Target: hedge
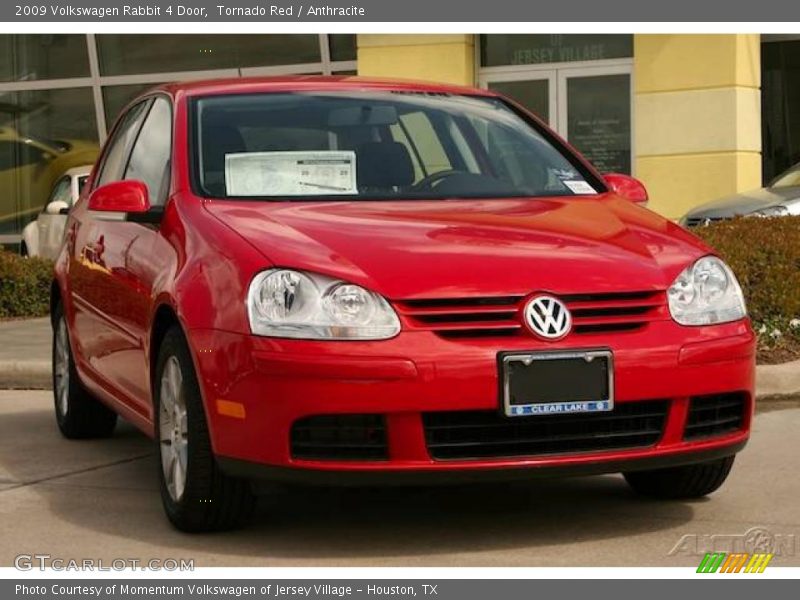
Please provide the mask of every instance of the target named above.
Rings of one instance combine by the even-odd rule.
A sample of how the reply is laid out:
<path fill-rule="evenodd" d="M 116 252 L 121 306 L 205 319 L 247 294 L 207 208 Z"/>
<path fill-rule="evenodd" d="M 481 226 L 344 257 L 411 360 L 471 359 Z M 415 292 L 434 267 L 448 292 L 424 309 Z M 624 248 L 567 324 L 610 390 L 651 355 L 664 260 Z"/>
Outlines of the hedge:
<path fill-rule="evenodd" d="M 49 309 L 49 297 L 53 271 L 53 262 L 40 258 L 23 258 L 10 252 L 0 250 L 0 318 L 31 317 L 48 315 Z"/>

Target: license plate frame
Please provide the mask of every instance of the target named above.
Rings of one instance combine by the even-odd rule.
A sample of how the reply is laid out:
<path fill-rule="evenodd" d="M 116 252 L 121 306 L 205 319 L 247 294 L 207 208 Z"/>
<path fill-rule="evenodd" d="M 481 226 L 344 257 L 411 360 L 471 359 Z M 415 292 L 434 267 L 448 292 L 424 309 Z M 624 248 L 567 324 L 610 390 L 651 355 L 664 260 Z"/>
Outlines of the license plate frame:
<path fill-rule="evenodd" d="M 614 367 L 613 354 L 610 349 L 591 349 L 589 350 L 579 350 L 544 352 L 511 352 L 501 353 L 499 360 L 501 391 L 500 407 L 504 416 L 511 418 L 566 414 L 606 412 L 614 409 Z M 597 394 L 607 397 L 591 398 L 580 398 L 526 402 L 512 402 L 512 364 L 523 363 L 524 368 L 533 365 L 540 366 L 545 364 L 541 361 L 571 361 L 582 360 L 589 363 L 599 359 L 605 361 L 607 378 L 605 390 L 606 394 Z"/>

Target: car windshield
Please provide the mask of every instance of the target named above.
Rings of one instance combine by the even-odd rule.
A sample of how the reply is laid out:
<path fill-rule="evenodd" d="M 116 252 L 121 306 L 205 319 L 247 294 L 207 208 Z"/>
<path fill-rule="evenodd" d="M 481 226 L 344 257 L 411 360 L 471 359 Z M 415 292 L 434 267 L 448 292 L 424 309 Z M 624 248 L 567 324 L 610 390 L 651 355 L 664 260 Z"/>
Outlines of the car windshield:
<path fill-rule="evenodd" d="M 604 185 L 569 152 L 559 148 L 531 123 L 499 98 L 448 94 L 393 91 L 389 92 L 297 93 L 270 93 L 203 97 L 192 103 L 192 122 L 194 146 L 194 184 L 197 191 L 206 197 L 229 198 L 314 200 L 483 198 L 582 195 L 605 191 Z"/>
<path fill-rule="evenodd" d="M 771 184 L 770 187 L 777 188 L 795 187 L 800 186 L 800 165 L 796 165 L 787 171 L 778 176 Z"/>

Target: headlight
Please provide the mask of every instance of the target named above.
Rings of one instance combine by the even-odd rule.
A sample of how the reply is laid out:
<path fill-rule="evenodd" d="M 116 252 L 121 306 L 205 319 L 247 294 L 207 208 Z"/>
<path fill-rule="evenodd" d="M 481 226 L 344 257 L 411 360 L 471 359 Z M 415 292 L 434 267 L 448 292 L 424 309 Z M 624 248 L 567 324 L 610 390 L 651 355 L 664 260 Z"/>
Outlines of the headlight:
<path fill-rule="evenodd" d="M 768 207 L 754 212 L 749 214 L 748 216 L 769 217 L 778 217 L 785 216 L 789 215 L 789 210 L 786 206 L 778 205 L 776 206 Z"/>
<path fill-rule="evenodd" d="M 675 321 L 682 325 L 704 325 L 722 323 L 738 320 L 746 316 L 745 302 L 739 284 L 730 268 L 721 260 L 711 255 L 698 260 L 679 275 L 668 290 L 668 299 L 670 314 Z"/>
<path fill-rule="evenodd" d="M 264 336 L 309 339 L 336 339 L 367 340 L 388 339 L 398 334 L 400 330 L 399 320 L 395 312 L 383 297 L 359 286 L 316 274 L 286 269 L 271 269 L 257 274 L 250 284 L 247 301 L 248 316 L 252 333 Z"/>

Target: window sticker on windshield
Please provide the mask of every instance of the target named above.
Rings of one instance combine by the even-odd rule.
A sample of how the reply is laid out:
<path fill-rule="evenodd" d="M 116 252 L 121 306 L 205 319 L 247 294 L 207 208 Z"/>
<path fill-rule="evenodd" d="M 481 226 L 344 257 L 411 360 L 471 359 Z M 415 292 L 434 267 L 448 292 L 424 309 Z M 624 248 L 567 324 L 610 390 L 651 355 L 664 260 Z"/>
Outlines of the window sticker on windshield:
<path fill-rule="evenodd" d="M 291 196 L 336 195 L 357 194 L 356 171 L 356 157 L 353 151 L 288 151 L 284 152 L 260 152 L 225 154 L 225 179 L 228 196 Z"/>
<path fill-rule="evenodd" d="M 574 194 L 596 194 L 596 191 L 591 185 L 584 181 L 576 180 L 578 181 L 563 181 L 562 183 Z"/>

